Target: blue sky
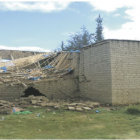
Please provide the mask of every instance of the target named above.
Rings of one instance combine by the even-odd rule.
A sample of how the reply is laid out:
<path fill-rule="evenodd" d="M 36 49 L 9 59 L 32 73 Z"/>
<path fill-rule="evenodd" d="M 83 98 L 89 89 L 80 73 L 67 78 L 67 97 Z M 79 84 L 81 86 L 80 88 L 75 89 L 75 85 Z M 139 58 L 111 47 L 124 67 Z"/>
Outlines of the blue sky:
<path fill-rule="evenodd" d="M 63 0 L 59 2 L 55 0 L 49 1 L 47 0 L 42 2 L 40 1 L 34 2 L 36 1 L 25 1 L 27 2 L 22 1 L 10 2 L 10 0 L 6 2 L 0 1 L 0 49 L 12 49 L 44 51 L 45 50 L 53 50 L 60 47 L 61 41 L 65 42 L 69 37 L 70 33 L 78 32 L 82 26 L 85 25 L 89 32 L 94 33 L 96 26 L 95 20 L 100 12 L 103 18 L 104 36 L 107 40 L 108 38 L 125 39 L 139 39 L 138 32 L 136 27 L 140 28 L 139 25 L 139 14 L 133 15 L 137 12 L 139 12 L 139 8 L 137 6 L 138 0 L 128 0 L 128 3 L 122 3 L 121 0 L 115 0 L 112 3 L 110 0 L 106 0 L 106 4 L 100 5 L 99 1 L 103 3 L 103 0 L 83 0 L 82 2 L 78 0 L 76 1 L 72 0 Z M 137 2 L 132 5 L 132 3 Z M 107 5 L 110 3 L 112 5 Z"/>

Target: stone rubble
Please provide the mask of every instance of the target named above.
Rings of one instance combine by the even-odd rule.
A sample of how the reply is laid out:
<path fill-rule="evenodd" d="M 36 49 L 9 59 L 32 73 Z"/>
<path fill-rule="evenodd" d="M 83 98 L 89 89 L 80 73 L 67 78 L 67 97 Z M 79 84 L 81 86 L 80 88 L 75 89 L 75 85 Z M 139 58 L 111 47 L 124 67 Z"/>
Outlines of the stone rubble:
<path fill-rule="evenodd" d="M 47 97 L 43 96 L 34 96 L 32 95 L 28 97 L 23 97 L 18 100 L 17 101 L 17 105 L 23 107 L 34 106 L 47 107 L 45 108 L 58 109 L 68 110 L 77 111 L 89 111 L 95 108 L 100 106 L 100 103 L 96 102 L 83 101 L 75 102 L 69 103 L 71 102 L 66 102 L 60 101 L 58 102 L 50 101 Z"/>
<path fill-rule="evenodd" d="M 83 101 L 75 102 L 71 102 L 73 103 L 61 101 L 58 102 L 50 101 L 47 97 L 43 96 L 35 96 L 31 95 L 27 97 L 22 97 L 19 99 L 15 99 L 17 100 L 13 103 L 9 102 L 10 101 L 0 100 L 0 114 L 11 114 L 12 112 L 13 107 L 19 107 L 23 108 L 30 107 L 44 107 L 44 108 L 52 110 L 53 108 L 54 110 L 57 109 L 67 110 L 74 111 L 89 111 L 94 109 L 95 108 L 100 106 L 101 105 L 97 102 L 81 102 Z"/>
<path fill-rule="evenodd" d="M 10 114 L 12 111 L 13 106 L 14 108 L 14 104 L 8 101 L 0 100 L 0 114 Z"/>

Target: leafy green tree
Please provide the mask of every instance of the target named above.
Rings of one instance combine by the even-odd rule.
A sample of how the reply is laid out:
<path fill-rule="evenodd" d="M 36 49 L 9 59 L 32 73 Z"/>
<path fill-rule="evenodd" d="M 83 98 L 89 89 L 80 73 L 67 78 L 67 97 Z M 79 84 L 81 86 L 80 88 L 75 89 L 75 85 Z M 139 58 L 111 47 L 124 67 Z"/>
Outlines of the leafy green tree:
<path fill-rule="evenodd" d="M 103 25 L 102 27 L 103 18 L 101 18 L 100 13 L 98 17 L 96 20 L 97 25 L 95 35 L 95 42 L 98 42 L 104 40 L 103 31 Z"/>
<path fill-rule="evenodd" d="M 67 40 L 67 44 L 65 48 L 65 50 L 78 50 L 83 47 L 91 44 L 92 42 L 93 44 L 94 39 L 94 35 L 89 33 L 85 26 L 84 25 L 81 29 L 81 32 L 78 32 L 73 35 L 71 35 L 69 40 Z"/>
<path fill-rule="evenodd" d="M 82 31 L 81 42 L 83 46 L 89 45 L 94 42 L 94 34 L 90 34 L 84 25 L 81 29 Z"/>
<path fill-rule="evenodd" d="M 96 30 L 94 34 L 93 33 L 89 33 L 85 26 L 82 27 L 80 32 L 76 32 L 76 33 L 70 36 L 66 43 L 66 44 L 65 46 L 63 40 L 61 44 L 61 49 L 62 51 L 77 50 L 81 49 L 83 47 L 91 44 L 94 43 L 104 40 L 103 31 L 103 25 L 102 27 L 103 18 L 101 18 L 100 13 L 98 17 L 96 20 L 97 25 Z"/>

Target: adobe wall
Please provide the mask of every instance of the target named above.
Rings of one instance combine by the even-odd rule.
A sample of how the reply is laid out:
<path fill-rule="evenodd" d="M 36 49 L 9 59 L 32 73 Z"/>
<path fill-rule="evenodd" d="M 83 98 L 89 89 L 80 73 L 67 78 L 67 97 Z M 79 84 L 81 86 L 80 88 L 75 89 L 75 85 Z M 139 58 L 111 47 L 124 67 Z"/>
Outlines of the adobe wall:
<path fill-rule="evenodd" d="M 4 100 L 13 101 L 17 98 L 20 98 L 21 94 L 23 93 L 25 89 L 22 85 L 18 85 L 12 86 L 4 84 L 1 84 L 0 87 L 0 100 Z"/>
<path fill-rule="evenodd" d="M 112 100 L 113 104 L 123 104 L 136 103 L 140 103 L 140 42 L 138 41 L 131 41 L 115 40 L 111 40 L 110 42 L 111 60 L 111 64 L 112 82 Z"/>
<path fill-rule="evenodd" d="M 0 85 L 0 100 L 4 100 L 13 101 L 18 98 L 25 94 L 25 90 L 29 88 L 27 87 L 32 87 L 38 90 L 39 90 L 39 92 L 45 95 L 50 99 L 56 100 L 59 99 L 63 100 L 76 98 L 77 97 L 79 96 L 78 87 L 77 89 L 78 82 L 76 78 L 69 76 L 64 77 L 66 78 L 61 78 L 46 80 L 41 80 L 34 82 L 26 87 L 25 87 L 22 85 L 12 85 L 14 86 L 6 85 Z"/>
<path fill-rule="evenodd" d="M 78 89 L 77 87 L 78 83 L 77 79 L 73 78 L 68 76 L 69 77 L 64 78 L 60 78 L 52 80 L 45 80 L 39 81 L 34 83 L 33 87 L 37 89 L 43 94 L 44 94 L 50 99 L 51 99 L 58 100 L 56 99 L 69 100 L 75 98 L 77 98 L 79 95 L 79 93 L 77 89 Z"/>
<path fill-rule="evenodd" d="M 110 46 L 108 41 L 103 42 L 95 44 L 92 46 L 85 47 L 82 51 L 80 55 L 80 59 L 79 78 L 79 86 L 81 95 L 83 98 L 84 99 L 89 99 L 94 101 L 98 101 L 102 103 L 112 103 L 112 98 L 111 79 L 111 69 L 110 50 Z"/>

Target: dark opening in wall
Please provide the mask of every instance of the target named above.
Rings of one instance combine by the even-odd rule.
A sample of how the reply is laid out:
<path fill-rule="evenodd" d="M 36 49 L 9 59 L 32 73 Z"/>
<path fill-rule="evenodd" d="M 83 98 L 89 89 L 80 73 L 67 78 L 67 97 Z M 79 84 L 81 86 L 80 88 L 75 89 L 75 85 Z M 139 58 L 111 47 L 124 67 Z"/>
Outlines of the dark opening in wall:
<path fill-rule="evenodd" d="M 38 91 L 40 90 L 38 90 L 32 87 L 27 88 L 24 92 L 25 94 L 20 97 L 27 97 L 31 95 L 38 96 L 46 96 Z"/>

